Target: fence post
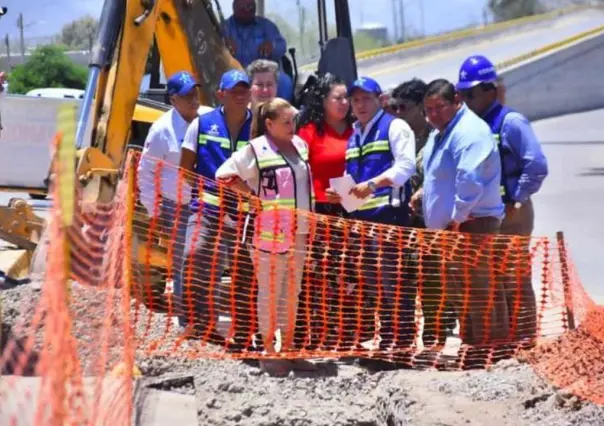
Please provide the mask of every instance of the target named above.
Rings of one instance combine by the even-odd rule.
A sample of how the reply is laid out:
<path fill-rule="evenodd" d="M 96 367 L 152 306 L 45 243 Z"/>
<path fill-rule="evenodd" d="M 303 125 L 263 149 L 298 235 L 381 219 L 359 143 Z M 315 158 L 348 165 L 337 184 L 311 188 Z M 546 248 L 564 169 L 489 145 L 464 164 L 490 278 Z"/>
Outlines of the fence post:
<path fill-rule="evenodd" d="M 559 260 L 560 261 L 562 278 L 565 303 L 567 316 L 568 326 L 570 330 L 575 330 L 575 322 L 574 313 L 572 292 L 569 273 L 568 261 L 563 231 L 558 231 L 556 234 L 557 240 Z"/>

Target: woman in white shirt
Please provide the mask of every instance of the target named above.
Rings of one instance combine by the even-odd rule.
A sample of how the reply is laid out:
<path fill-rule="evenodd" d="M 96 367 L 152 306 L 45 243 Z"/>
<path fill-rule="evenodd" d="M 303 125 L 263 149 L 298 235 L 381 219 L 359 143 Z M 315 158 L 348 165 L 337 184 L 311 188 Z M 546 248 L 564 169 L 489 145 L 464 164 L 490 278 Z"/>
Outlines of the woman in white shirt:
<path fill-rule="evenodd" d="M 277 98 L 259 105 L 252 128 L 252 139 L 248 145 L 233 154 L 216 172 L 216 179 L 236 189 L 251 191 L 260 198 L 260 210 L 255 217 L 252 244 L 252 256 L 258 280 L 258 321 L 267 354 L 275 353 L 274 338 L 276 331 L 280 328 L 281 352 L 286 351 L 292 347 L 293 343 L 298 301 L 306 258 L 309 228 L 307 211 L 313 211 L 314 197 L 306 143 L 296 135 L 294 122 L 295 112 L 292 106 L 285 100 Z M 276 360 L 263 360 L 260 368 L 275 375 L 284 375 L 288 373 L 290 364 L 286 361 Z"/>

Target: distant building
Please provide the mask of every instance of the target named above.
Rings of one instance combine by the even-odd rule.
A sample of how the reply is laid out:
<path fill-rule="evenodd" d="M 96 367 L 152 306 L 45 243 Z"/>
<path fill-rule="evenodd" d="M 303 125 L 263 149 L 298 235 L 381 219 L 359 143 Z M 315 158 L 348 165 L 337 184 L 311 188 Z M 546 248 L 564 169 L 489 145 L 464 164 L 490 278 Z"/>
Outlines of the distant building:
<path fill-rule="evenodd" d="M 375 40 L 382 46 L 386 46 L 390 44 L 388 30 L 386 26 L 380 23 L 368 23 L 357 29 L 355 32 L 360 35 L 364 35 L 371 38 Z"/>

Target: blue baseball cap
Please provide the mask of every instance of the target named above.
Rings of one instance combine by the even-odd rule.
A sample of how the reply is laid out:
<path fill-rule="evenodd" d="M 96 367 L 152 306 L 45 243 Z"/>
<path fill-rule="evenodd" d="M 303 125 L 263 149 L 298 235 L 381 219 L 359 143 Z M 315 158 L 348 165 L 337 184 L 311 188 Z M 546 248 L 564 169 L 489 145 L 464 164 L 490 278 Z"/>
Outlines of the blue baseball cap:
<path fill-rule="evenodd" d="M 193 75 L 186 71 L 179 71 L 170 76 L 167 82 L 167 91 L 169 96 L 176 95 L 186 95 L 191 92 L 193 88 L 200 86 Z"/>
<path fill-rule="evenodd" d="M 219 87 L 219 90 L 231 90 L 237 85 L 241 83 L 247 84 L 248 88 L 251 84 L 248 75 L 244 72 L 236 69 L 232 69 L 227 71 L 222 75 Z"/>
<path fill-rule="evenodd" d="M 368 93 L 373 93 L 378 95 L 382 95 L 382 90 L 380 86 L 377 81 L 371 78 L 367 77 L 361 77 L 352 83 L 348 90 L 348 94 L 350 97 L 355 89 L 359 89 L 364 91 Z"/>

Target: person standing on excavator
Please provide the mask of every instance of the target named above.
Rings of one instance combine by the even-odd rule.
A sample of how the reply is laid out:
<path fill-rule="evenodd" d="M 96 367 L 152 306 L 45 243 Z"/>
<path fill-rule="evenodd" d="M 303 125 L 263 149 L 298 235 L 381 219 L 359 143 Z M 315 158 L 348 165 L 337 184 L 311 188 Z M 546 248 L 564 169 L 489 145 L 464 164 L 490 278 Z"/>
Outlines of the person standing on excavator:
<path fill-rule="evenodd" d="M 224 21 L 222 25 L 222 30 L 232 54 L 244 68 L 248 67 L 252 62 L 258 59 L 269 59 L 280 64 L 287 51 L 287 43 L 276 25 L 271 20 L 256 15 L 256 0 L 233 0 L 233 15 Z M 292 79 L 281 69 L 278 76 L 278 89 L 277 96 L 292 102 L 293 98 L 294 87 Z"/>
<path fill-rule="evenodd" d="M 180 325 L 183 323 L 181 298 L 182 294 L 182 271 L 184 247 L 188 220 L 190 213 L 188 206 L 190 199 L 190 188 L 187 184 L 178 192 L 178 166 L 180 161 L 181 147 L 189 124 L 196 117 L 199 106 L 199 85 L 193 76 L 184 70 L 171 75 L 167 82 L 167 90 L 172 108 L 162 115 L 151 127 L 144 144 L 138 167 L 138 184 L 140 192 L 140 200 L 150 217 L 158 219 L 164 235 L 175 235 L 174 248 L 171 261 L 171 277 L 176 309 Z M 160 170 L 161 175 L 161 188 L 156 188 L 155 174 Z M 159 169 L 160 160 L 164 162 L 164 166 Z M 175 228 L 175 234 L 171 233 Z"/>
<path fill-rule="evenodd" d="M 193 332 L 207 332 L 213 343 L 225 343 L 224 339 L 217 333 L 219 300 L 218 293 L 224 273 L 235 258 L 236 266 L 231 270 L 238 275 L 232 278 L 232 285 L 236 287 L 243 285 L 244 289 L 236 292 L 236 312 L 231 312 L 232 321 L 235 326 L 235 343 L 231 348 L 245 345 L 250 336 L 250 284 L 253 280 L 253 270 L 247 249 L 238 238 L 242 237 L 237 231 L 243 228 L 232 195 L 220 196 L 220 190 L 214 182 L 216 171 L 233 153 L 249 143 L 252 114 L 248 107 L 250 100 L 250 80 L 246 73 L 233 69 L 222 74 L 217 95 L 221 105 L 210 112 L 201 115 L 192 121 L 188 129 L 182 146 L 181 167 L 208 180 L 200 185 L 197 177 L 191 173 L 188 180 L 199 193 L 191 203 L 194 214 L 189 224 L 186 253 L 185 270 L 193 269 L 195 283 L 186 283 L 185 287 L 190 287 L 195 300 L 187 302 L 194 305 Z"/>
<path fill-rule="evenodd" d="M 500 190 L 505 207 L 505 216 L 501 225 L 500 234 L 531 237 L 534 227 L 534 212 L 531 196 L 538 192 L 548 173 L 547 161 L 540 144 L 529 122 L 526 117 L 501 103 L 500 82 L 494 65 L 486 56 L 476 55 L 466 59 L 461 66 L 459 72 L 459 80 L 456 87 L 467 106 L 489 125 L 498 145 L 501 163 L 502 175 Z M 523 250 L 516 252 L 509 266 L 505 285 L 510 319 L 516 335 L 511 337 L 531 340 L 535 338 L 537 317 L 535 296 L 532 284 L 529 247 L 530 243 L 529 238 L 522 240 Z M 522 278 L 517 284 L 517 268 L 523 269 Z"/>

